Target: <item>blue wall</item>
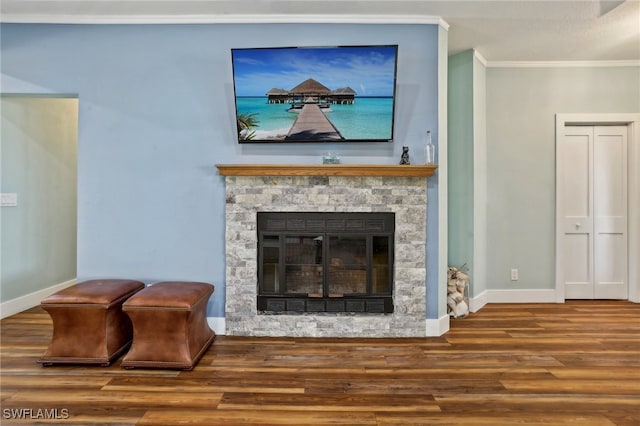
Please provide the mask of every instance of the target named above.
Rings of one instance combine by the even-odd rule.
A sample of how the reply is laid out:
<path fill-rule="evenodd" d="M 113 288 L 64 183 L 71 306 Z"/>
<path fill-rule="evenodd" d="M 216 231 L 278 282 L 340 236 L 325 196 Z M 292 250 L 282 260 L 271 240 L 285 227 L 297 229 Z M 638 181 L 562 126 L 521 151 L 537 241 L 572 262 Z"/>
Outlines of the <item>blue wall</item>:
<path fill-rule="evenodd" d="M 99 277 L 128 277 L 150 282 L 175 279 L 208 281 L 217 285 L 208 316 L 224 317 L 224 179 L 217 174 L 215 163 L 318 163 L 324 150 L 338 151 L 345 163 L 398 163 L 403 144 L 410 146 L 413 162 L 424 160 L 423 141 L 426 129 L 431 129 L 438 141 L 437 90 L 438 25 L 264 24 L 169 25 L 47 25 L 1 24 L 2 72 L 1 88 L 4 93 L 52 93 L 77 94 L 79 98 L 78 183 L 78 280 Z M 236 144 L 230 48 L 308 45 L 354 45 L 359 44 L 399 44 L 395 143 L 366 143 L 346 146 L 306 145 L 241 145 Z M 431 251 L 438 250 L 435 237 L 428 242 Z"/>

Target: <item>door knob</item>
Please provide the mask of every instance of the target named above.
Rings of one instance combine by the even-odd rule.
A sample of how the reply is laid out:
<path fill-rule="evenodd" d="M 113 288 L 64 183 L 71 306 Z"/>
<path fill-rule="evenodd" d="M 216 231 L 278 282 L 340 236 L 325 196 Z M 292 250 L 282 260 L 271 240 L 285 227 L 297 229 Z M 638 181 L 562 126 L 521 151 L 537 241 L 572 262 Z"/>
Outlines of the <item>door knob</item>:
<path fill-rule="evenodd" d="M 579 229 L 581 225 L 580 222 L 576 222 L 575 225 L 576 229 Z"/>

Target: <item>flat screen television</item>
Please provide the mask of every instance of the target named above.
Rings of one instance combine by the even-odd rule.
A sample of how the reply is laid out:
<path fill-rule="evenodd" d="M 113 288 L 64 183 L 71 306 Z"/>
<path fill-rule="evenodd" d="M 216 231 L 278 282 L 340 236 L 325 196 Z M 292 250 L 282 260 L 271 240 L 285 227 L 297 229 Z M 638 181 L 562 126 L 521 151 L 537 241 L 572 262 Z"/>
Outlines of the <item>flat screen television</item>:
<path fill-rule="evenodd" d="M 361 46 L 242 48 L 231 49 L 238 143 L 298 143 L 391 142 L 393 138 L 398 45 L 369 45 Z"/>

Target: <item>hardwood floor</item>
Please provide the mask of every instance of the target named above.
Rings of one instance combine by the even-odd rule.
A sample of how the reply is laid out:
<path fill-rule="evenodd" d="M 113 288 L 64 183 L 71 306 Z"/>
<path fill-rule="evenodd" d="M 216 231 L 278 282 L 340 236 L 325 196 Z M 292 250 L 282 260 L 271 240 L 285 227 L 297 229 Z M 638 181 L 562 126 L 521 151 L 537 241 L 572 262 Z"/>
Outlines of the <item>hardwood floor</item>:
<path fill-rule="evenodd" d="M 1 321 L 1 424 L 32 424 L 36 423 L 146 425 L 198 424 L 205 425 L 516 425 L 640 425 L 640 305 L 631 303 L 574 301 L 561 304 L 488 305 L 466 319 L 452 320 L 451 331 L 442 337 L 415 339 L 330 339 L 218 337 L 193 372 L 162 370 L 123 370 L 118 359 L 111 367 L 71 366 L 42 367 L 36 362 L 48 344 L 52 332 L 50 317 L 38 307 Z M 42 420 L 48 416 L 59 420 Z"/>

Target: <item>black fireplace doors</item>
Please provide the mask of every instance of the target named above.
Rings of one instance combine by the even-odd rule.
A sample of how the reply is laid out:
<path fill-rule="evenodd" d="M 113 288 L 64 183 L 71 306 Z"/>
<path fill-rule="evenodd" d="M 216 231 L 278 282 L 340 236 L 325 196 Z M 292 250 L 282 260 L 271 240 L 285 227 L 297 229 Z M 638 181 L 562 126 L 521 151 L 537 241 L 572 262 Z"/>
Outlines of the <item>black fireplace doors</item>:
<path fill-rule="evenodd" d="M 393 213 L 322 213 L 290 212 L 259 212 L 258 221 L 258 310 L 262 312 L 279 313 L 304 312 L 338 312 L 393 313 L 393 254 L 395 218 Z"/>

